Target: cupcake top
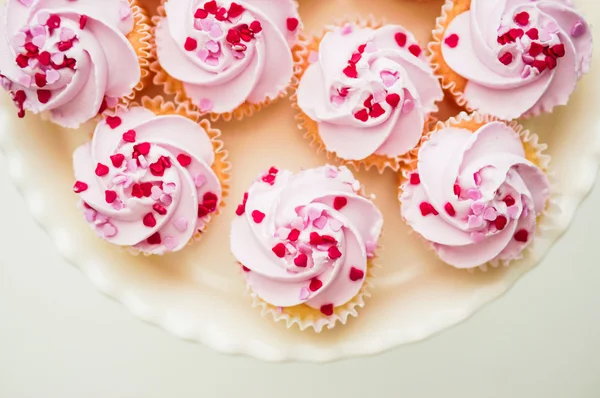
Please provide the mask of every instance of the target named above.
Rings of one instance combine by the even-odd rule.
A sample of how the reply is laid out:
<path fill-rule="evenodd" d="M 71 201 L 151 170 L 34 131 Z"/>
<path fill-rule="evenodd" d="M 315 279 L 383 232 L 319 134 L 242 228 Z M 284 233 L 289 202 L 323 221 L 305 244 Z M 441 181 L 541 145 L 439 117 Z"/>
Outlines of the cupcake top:
<path fill-rule="evenodd" d="M 3 88 L 11 93 L 20 117 L 24 117 L 27 110 L 37 113 L 48 111 L 52 121 L 65 127 L 75 128 L 103 111 L 107 106 L 116 104 L 118 98 L 130 94 L 139 81 L 141 73 L 136 52 L 125 36 L 133 30 L 134 20 L 131 9 L 127 0 L 81 0 L 77 1 L 59 0 L 7 0 L 5 7 L 0 7 L 0 81 Z"/>
<path fill-rule="evenodd" d="M 140 107 L 134 107 L 127 111 L 121 110 L 98 124 L 91 143 L 86 143 L 75 151 L 73 158 L 76 181 L 74 191 L 79 194 L 82 201 L 85 218 L 101 237 L 114 244 L 124 246 L 132 246 L 145 253 L 158 254 L 182 249 L 198 230 L 202 230 L 218 207 L 222 194 L 220 183 L 211 167 L 215 159 L 211 140 L 204 129 L 193 121 L 178 115 L 157 116 L 150 110 Z"/>
<path fill-rule="evenodd" d="M 483 113 L 507 119 L 550 111 L 556 106 L 566 104 L 579 78 L 589 71 L 592 51 L 592 35 L 586 21 L 571 5 L 571 0 L 551 0 L 535 2 L 528 0 L 516 0 L 509 2 L 502 0 L 471 0 L 470 10 L 455 17 L 446 29 L 441 47 L 444 61 L 457 74 L 468 80 L 463 94 L 468 106 Z"/>
<path fill-rule="evenodd" d="M 519 258 L 522 252 L 533 240 L 536 230 L 536 217 L 542 213 L 549 199 L 550 185 L 545 173 L 535 164 L 528 160 L 520 137 L 512 128 L 501 122 L 492 122 L 484 125 L 474 132 L 467 129 L 447 126 L 431 134 L 430 140 L 424 143 L 418 153 L 418 167 L 402 187 L 401 206 L 402 216 L 413 229 L 433 244 L 434 249 L 443 261 L 457 268 L 473 268 L 491 262 L 506 262 Z"/>
<path fill-rule="evenodd" d="M 412 34 L 399 25 L 387 25 L 378 29 L 360 28 L 350 24 L 325 34 L 320 43 L 318 54 L 310 54 L 313 62 L 305 71 L 298 88 L 298 104 L 302 111 L 318 124 L 318 133 L 327 150 L 336 153 L 338 157 L 349 160 L 362 160 L 374 154 L 394 158 L 409 152 L 418 142 L 429 114 L 437 110 L 436 101 L 443 99 L 443 93 L 421 48 Z"/>
<path fill-rule="evenodd" d="M 296 3 L 291 0 L 272 1 L 264 0 L 239 0 L 235 2 L 227 0 L 212 1 L 194 0 L 167 0 L 164 4 L 166 16 L 157 23 L 156 32 L 157 57 L 161 67 L 172 77 L 182 82 L 187 96 L 203 112 L 223 113 L 231 112 L 245 102 L 260 103 L 266 99 L 278 97 L 290 83 L 293 75 L 293 61 L 290 47 L 295 41 L 300 26 Z"/>
<path fill-rule="evenodd" d="M 381 230 L 383 221 L 382 215 L 373 203 L 359 194 L 360 184 L 346 167 L 323 166 L 319 168 L 306 170 L 296 174 L 272 168 L 253 183 L 236 213 L 231 232 L 231 248 L 234 255 L 243 266 L 245 276 L 250 287 L 263 301 L 278 307 L 288 307 L 304 304 L 331 316 L 334 308 L 348 302 L 359 293 L 367 273 L 367 259 L 373 256 Z"/>

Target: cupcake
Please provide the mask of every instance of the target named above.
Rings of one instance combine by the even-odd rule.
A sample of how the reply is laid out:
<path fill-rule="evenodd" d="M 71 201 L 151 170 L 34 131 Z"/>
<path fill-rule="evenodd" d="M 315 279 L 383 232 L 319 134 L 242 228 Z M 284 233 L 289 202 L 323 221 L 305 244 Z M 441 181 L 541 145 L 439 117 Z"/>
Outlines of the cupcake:
<path fill-rule="evenodd" d="M 438 19 L 433 41 L 430 45 L 431 62 L 437 74 L 441 79 L 443 88 L 451 93 L 459 106 L 508 120 L 549 112 L 556 106 L 566 104 L 580 77 L 589 71 L 592 51 L 592 37 L 590 29 L 584 18 L 572 7 L 570 1 L 554 0 L 534 2 L 530 0 L 516 0 L 508 3 L 497 0 L 447 0 Z"/>
<path fill-rule="evenodd" d="M 400 161 L 419 141 L 431 114 L 438 110 L 436 102 L 443 100 L 443 93 L 422 49 L 412 34 L 399 25 L 384 25 L 368 22 L 356 22 L 333 28 L 319 38 L 313 37 L 306 42 L 302 62 L 295 71 L 300 80 L 294 100 L 300 112 L 297 118 L 306 137 L 316 144 L 317 148 L 357 167 L 363 163 L 367 169 L 375 165 L 380 172 L 387 168 L 398 170 Z"/>
<path fill-rule="evenodd" d="M 209 122 L 205 120 L 198 123 L 199 115 L 180 106 L 176 108 L 172 103 L 165 103 L 160 96 L 154 100 L 144 96 L 141 107 L 134 103 L 129 110 L 119 108 L 114 115 L 108 116 L 98 124 L 91 142 L 85 144 L 74 151 L 73 160 L 76 181 L 73 189 L 80 197 L 82 210 L 87 221 L 99 236 L 116 245 L 133 248 L 134 253 L 159 254 L 181 250 L 189 241 L 200 236 L 213 216 L 224 203 L 223 198 L 227 194 L 230 164 L 226 161 L 227 155 L 218 139 L 220 132 L 211 128 Z"/>
<path fill-rule="evenodd" d="M 262 106 L 285 94 L 293 76 L 293 61 L 291 47 L 295 44 L 300 25 L 296 2 L 292 0 L 281 0 L 276 2 L 244 0 L 232 1 L 163 0 L 158 12 L 159 16 L 154 18 L 156 60 L 150 68 L 156 73 L 154 83 L 163 87 L 166 94 L 175 94 L 176 102 L 181 103 L 189 100 L 203 113 L 211 113 L 214 121 L 220 116 L 229 121 L 232 117 L 238 119 L 251 114 Z"/>
<path fill-rule="evenodd" d="M 508 124 L 493 117 L 461 113 L 457 118 L 438 124 L 419 149 L 415 149 L 416 159 L 411 168 L 404 170 L 400 199 L 402 216 L 409 226 L 429 242 L 442 261 L 456 268 L 465 269 L 488 265 L 506 265 L 522 256 L 524 250 L 532 245 L 536 232 L 538 218 L 542 216 L 548 204 L 550 196 L 550 185 L 546 173 L 550 158 L 541 152 L 547 147 L 538 143 L 537 136 L 528 132 L 515 122 Z"/>
<path fill-rule="evenodd" d="M 312 328 L 319 333 L 324 327 L 333 328 L 337 322 L 345 323 L 349 315 L 356 316 L 356 307 L 363 307 L 374 256 L 383 221 L 382 215 L 375 205 L 361 194 L 361 186 L 346 167 L 328 166 L 298 172 L 280 171 L 273 167 L 258 178 L 244 196 L 243 203 L 238 206 L 231 230 L 231 250 L 240 264 L 255 305 L 273 316 L 276 321 L 284 320 L 288 327 L 296 323 L 301 329 Z"/>
<path fill-rule="evenodd" d="M 99 114 L 109 107 L 114 107 L 121 98 L 132 99 L 134 90 L 143 88 L 143 79 L 149 74 L 148 67 L 150 29 L 148 17 L 135 0 L 81 0 L 77 1 L 23 0 L 7 0 L 6 5 L 0 8 L 0 81 L 4 89 L 9 92 L 17 107 L 19 117 L 24 117 L 27 110 L 37 114 L 45 111 L 52 122 L 67 128 L 75 128 Z"/>

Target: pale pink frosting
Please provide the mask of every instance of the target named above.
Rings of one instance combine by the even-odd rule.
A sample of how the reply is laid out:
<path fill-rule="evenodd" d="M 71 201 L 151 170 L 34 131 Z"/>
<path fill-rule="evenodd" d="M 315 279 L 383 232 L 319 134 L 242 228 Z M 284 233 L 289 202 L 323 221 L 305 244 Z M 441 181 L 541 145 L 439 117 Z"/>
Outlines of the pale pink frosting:
<path fill-rule="evenodd" d="M 401 207 L 402 216 L 413 229 L 433 244 L 434 249 L 443 261 L 457 268 L 472 268 L 491 262 L 506 262 L 518 258 L 523 250 L 532 243 L 536 230 L 536 217 L 544 211 L 550 192 L 549 181 L 542 170 L 526 158 L 522 143 L 517 133 L 504 123 L 492 122 L 482 127 L 474 133 L 468 130 L 459 128 L 446 128 L 434 133 L 419 151 L 417 171 L 402 188 Z"/>
<path fill-rule="evenodd" d="M 336 153 L 341 159 L 360 160 L 374 154 L 395 158 L 408 152 L 419 142 L 427 116 L 437 110 L 436 102 L 443 98 L 442 90 L 414 36 L 399 25 L 388 25 L 375 30 L 347 25 L 326 34 L 320 43 L 318 56 L 314 54 L 315 61 L 305 71 L 298 88 L 298 104 L 304 113 L 318 123 L 319 134 L 327 150 Z"/>
<path fill-rule="evenodd" d="M 383 220 L 382 215 L 373 203 L 358 194 L 360 184 L 346 167 L 326 166 L 294 173 L 273 168 L 256 181 L 250 188 L 243 204 L 239 206 L 231 230 L 231 248 L 234 255 L 244 267 L 247 283 L 258 296 L 269 304 L 280 307 L 287 307 L 304 304 L 330 315 L 332 308 L 345 304 L 359 293 L 367 273 L 367 258 L 373 255 L 381 231 Z"/>
<path fill-rule="evenodd" d="M 442 44 L 442 53 L 445 61 L 452 70 L 469 81 L 463 93 L 468 106 L 482 113 L 508 119 L 551 111 L 555 106 L 566 104 L 580 77 L 589 71 L 592 51 L 592 36 L 589 26 L 568 0 L 548 0 L 542 1 L 520 0 L 471 0 L 471 9 L 455 17 L 448 26 Z"/>
<path fill-rule="evenodd" d="M 220 183 L 211 167 L 215 159 L 211 141 L 204 129 L 193 121 L 178 115 L 157 116 L 145 108 L 135 107 L 127 111 L 120 110 L 115 117 L 109 117 L 97 126 L 92 142 L 84 144 L 75 151 L 73 158 L 76 183 L 73 190 L 80 194 L 85 218 L 101 237 L 116 245 L 132 246 L 146 253 L 157 254 L 182 249 L 198 230 L 202 230 L 218 206 L 222 193 Z"/>
<path fill-rule="evenodd" d="M 140 79 L 140 67 L 135 51 L 125 36 L 133 29 L 134 22 L 129 3 L 125 0 L 7 0 L 6 6 L 0 8 L 0 80 L 4 89 L 10 92 L 19 110 L 19 116 L 24 117 L 26 109 L 36 113 L 49 111 L 51 120 L 59 125 L 74 128 L 94 117 L 109 104 L 116 103 L 116 99 L 130 93 Z"/>
<path fill-rule="evenodd" d="M 158 59 L 162 68 L 172 77 L 183 82 L 185 93 L 202 112 L 229 113 L 245 102 L 260 103 L 269 98 L 276 98 L 290 83 L 293 73 L 293 61 L 290 47 L 295 41 L 300 28 L 296 3 L 291 0 L 272 1 L 268 0 L 239 0 L 235 2 L 227 0 L 212 1 L 198 0 L 168 0 L 165 4 L 166 18 L 161 19 L 156 28 L 156 40 Z"/>

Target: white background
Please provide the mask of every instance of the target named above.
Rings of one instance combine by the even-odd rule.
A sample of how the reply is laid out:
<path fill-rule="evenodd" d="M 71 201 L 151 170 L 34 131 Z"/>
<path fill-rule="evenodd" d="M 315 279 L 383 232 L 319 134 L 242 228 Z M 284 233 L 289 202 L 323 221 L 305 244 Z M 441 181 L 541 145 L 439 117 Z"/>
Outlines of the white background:
<path fill-rule="evenodd" d="M 0 172 L 0 250 L 0 398 L 87 398 L 290 397 L 361 397 L 600 398 L 600 261 L 598 236 L 600 188 L 596 188 L 583 205 L 569 231 L 535 270 L 523 278 L 507 296 L 485 308 L 469 321 L 425 342 L 396 349 L 378 357 L 355 359 L 324 365 L 263 363 L 249 358 L 221 355 L 202 346 L 178 340 L 159 329 L 137 320 L 116 302 L 98 293 L 77 269 L 59 258 L 50 240 L 31 218 L 22 199 L 9 180 L 6 171 Z M 0 155 L 1 171 L 6 166 Z"/>

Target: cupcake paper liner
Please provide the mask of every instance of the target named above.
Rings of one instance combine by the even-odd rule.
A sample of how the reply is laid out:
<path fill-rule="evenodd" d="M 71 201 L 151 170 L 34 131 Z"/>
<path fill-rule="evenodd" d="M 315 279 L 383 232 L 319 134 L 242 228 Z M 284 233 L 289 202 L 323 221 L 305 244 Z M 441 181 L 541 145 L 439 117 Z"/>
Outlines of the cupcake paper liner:
<path fill-rule="evenodd" d="M 141 106 L 153 112 L 157 115 L 179 115 L 187 118 L 199 124 L 207 133 L 211 141 L 215 155 L 215 161 L 211 167 L 217 176 L 221 184 L 222 192 L 221 199 L 215 212 L 209 215 L 205 218 L 205 222 L 201 229 L 197 230 L 188 243 L 188 246 L 200 240 L 206 231 L 214 216 L 219 215 L 226 204 L 225 198 L 229 196 L 230 182 L 230 173 L 232 166 L 228 159 L 229 154 L 224 148 L 224 144 L 220 139 L 221 131 L 212 127 L 210 123 L 207 119 L 200 119 L 200 114 L 195 110 L 190 108 L 183 104 L 176 105 L 172 102 L 167 101 L 161 96 L 151 97 L 145 96 L 141 98 L 141 104 L 133 102 L 127 106 L 120 104 L 116 110 L 110 112 L 110 115 L 114 115 L 117 110 L 122 110 Z M 147 256 L 162 255 L 144 252 L 134 247 L 120 247 L 134 255 L 142 254 Z"/>
<path fill-rule="evenodd" d="M 403 163 L 411 162 L 410 152 L 406 154 L 394 158 L 382 155 L 374 154 L 360 160 L 350 160 L 341 158 L 334 152 L 328 151 L 318 132 L 318 122 L 313 120 L 301 110 L 297 102 L 297 96 L 296 92 L 300 81 L 304 73 L 310 64 L 313 56 L 319 52 L 320 43 L 325 34 L 334 30 L 335 28 L 342 27 L 347 24 L 352 24 L 358 27 L 363 28 L 377 29 L 382 27 L 387 23 L 375 19 L 374 15 L 370 15 L 365 19 L 360 17 L 350 18 L 346 18 L 326 27 L 320 36 L 315 36 L 301 35 L 299 39 L 300 48 L 296 53 L 297 59 L 295 59 L 295 81 L 293 87 L 294 93 L 290 98 L 293 108 L 298 111 L 295 118 L 298 123 L 298 128 L 304 133 L 304 137 L 309 140 L 309 145 L 317 150 L 317 154 L 325 153 L 328 160 L 334 160 L 341 164 L 350 165 L 358 172 L 362 167 L 368 171 L 374 166 L 380 175 L 388 168 L 394 171 L 398 171 Z M 428 131 L 430 126 L 437 121 L 432 115 L 426 121 L 423 132 Z"/>
<path fill-rule="evenodd" d="M 551 228 L 548 221 L 557 217 L 560 213 L 554 188 L 556 184 L 553 173 L 550 167 L 551 157 L 545 153 L 548 146 L 544 143 L 540 143 L 538 135 L 531 132 L 516 121 L 508 122 L 494 116 L 463 112 L 445 121 L 439 121 L 432 130 L 423 136 L 419 145 L 410 152 L 411 160 L 403 166 L 398 174 L 398 200 L 401 204 L 402 187 L 410 179 L 410 174 L 417 169 L 418 153 L 422 145 L 429 140 L 431 134 L 442 129 L 453 127 L 464 128 L 474 132 L 484 125 L 493 122 L 501 122 L 505 124 L 518 134 L 524 147 L 526 159 L 538 166 L 546 175 L 550 181 L 551 188 L 551 194 L 544 211 L 537 217 L 536 226 L 536 237 L 540 236 L 546 230 Z M 489 267 L 496 268 L 500 266 L 508 266 L 513 262 L 522 258 L 534 249 L 536 238 L 516 258 L 509 260 L 495 260 L 474 268 L 464 269 L 468 272 L 473 272 L 477 269 L 486 272 Z M 418 235 L 420 238 L 432 252 L 435 253 L 432 243 Z M 415 233 L 411 228 L 409 234 Z"/>
<path fill-rule="evenodd" d="M 209 117 L 211 121 L 215 122 L 221 119 L 226 121 L 237 120 L 241 120 L 246 117 L 250 117 L 255 113 L 268 106 L 277 100 L 288 96 L 288 90 L 296 84 L 296 76 L 294 74 L 290 83 L 279 91 L 279 95 L 273 98 L 268 97 L 259 103 L 251 103 L 247 101 L 242 104 L 232 111 L 223 113 L 203 112 L 191 100 L 186 94 L 183 82 L 172 77 L 162 68 L 158 59 L 156 44 L 156 27 L 161 20 L 167 16 L 164 5 L 168 0 L 161 0 L 160 6 L 157 9 L 157 15 L 152 17 L 152 62 L 149 67 L 154 74 L 153 84 L 163 89 L 164 95 L 173 96 L 173 101 L 177 104 L 183 104 L 190 109 L 196 109 L 200 115 Z M 302 48 L 297 44 L 291 48 L 293 59 L 297 58 L 295 54 Z"/>

